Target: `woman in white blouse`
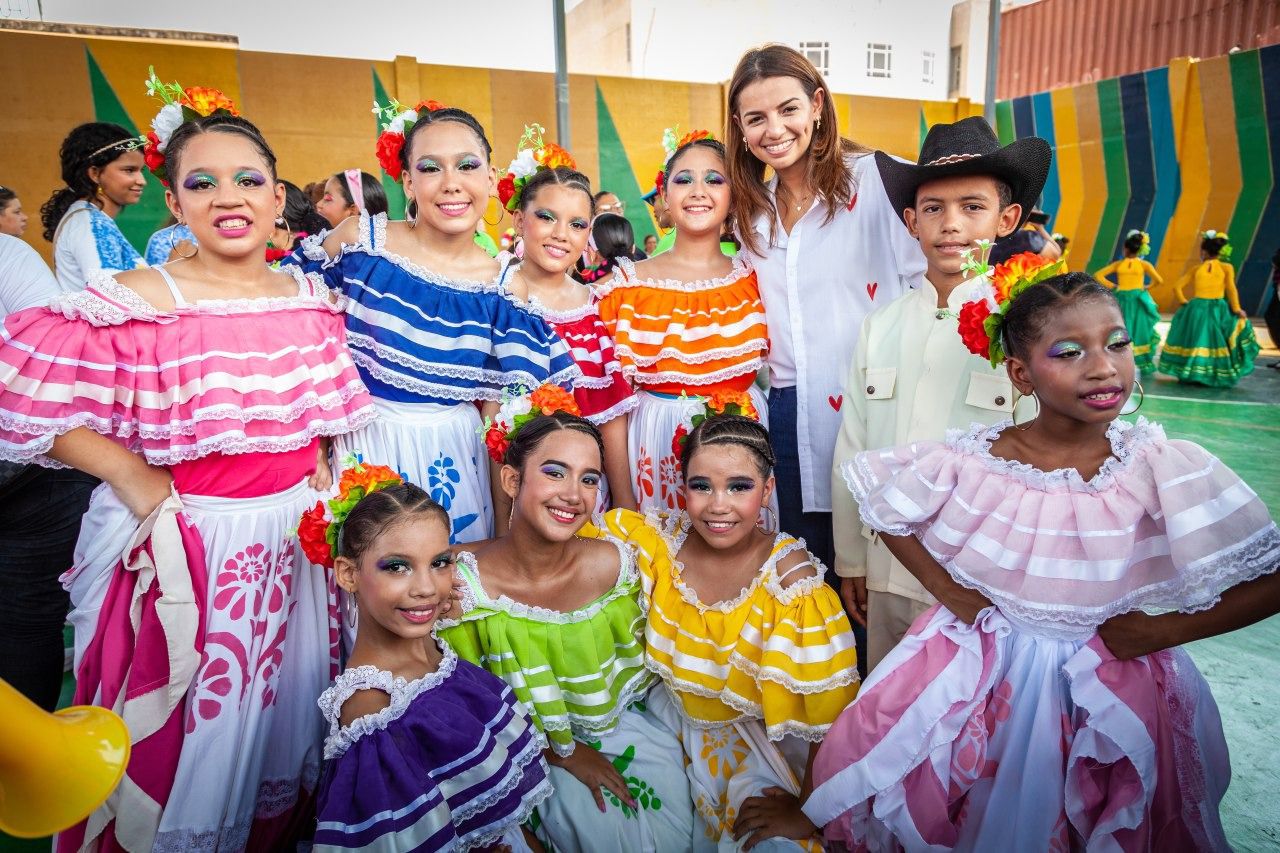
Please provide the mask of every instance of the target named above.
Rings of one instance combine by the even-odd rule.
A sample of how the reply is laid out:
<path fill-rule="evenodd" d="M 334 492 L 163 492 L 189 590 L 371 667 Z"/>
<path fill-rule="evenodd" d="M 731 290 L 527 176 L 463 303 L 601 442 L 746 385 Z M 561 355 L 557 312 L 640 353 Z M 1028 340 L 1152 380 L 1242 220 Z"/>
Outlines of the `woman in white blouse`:
<path fill-rule="evenodd" d="M 54 193 L 41 209 L 43 236 L 54 245 L 54 270 L 60 288 L 69 294 L 83 289 L 89 277 L 101 270 L 122 271 L 145 265 L 140 254 L 119 229 L 115 220 L 124 208 L 139 201 L 146 183 L 143 154 L 134 136 L 118 125 L 104 122 L 92 122 L 77 126 L 68 134 L 60 149 L 61 175 L 65 186 Z"/>
<path fill-rule="evenodd" d="M 744 252 L 750 252 L 758 277 L 771 340 L 769 409 L 782 530 L 805 539 L 809 547 L 827 566 L 834 563 L 832 530 L 830 472 L 843 402 L 843 386 L 864 316 L 900 295 L 923 274 L 926 260 L 890 205 L 869 150 L 839 135 L 834 105 L 822 76 L 804 56 L 792 48 L 774 44 L 748 51 L 740 60 L 730 83 L 727 141 L 735 220 Z"/>

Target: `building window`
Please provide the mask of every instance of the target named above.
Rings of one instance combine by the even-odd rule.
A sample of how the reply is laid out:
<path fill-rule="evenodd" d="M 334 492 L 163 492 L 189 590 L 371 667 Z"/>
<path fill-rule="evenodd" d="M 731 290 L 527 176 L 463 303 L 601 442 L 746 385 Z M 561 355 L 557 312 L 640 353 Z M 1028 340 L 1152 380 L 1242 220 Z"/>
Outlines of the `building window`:
<path fill-rule="evenodd" d="M 932 51 L 924 51 L 922 55 L 922 82 L 929 84 L 935 83 L 935 66 L 936 54 Z"/>
<path fill-rule="evenodd" d="M 962 46 L 953 46 L 950 50 L 950 92 L 953 96 L 959 92 L 961 85 L 962 57 Z"/>
<path fill-rule="evenodd" d="M 867 43 L 867 68 L 866 73 L 868 77 L 877 77 L 888 78 L 892 76 L 892 46 L 884 43 Z"/>
<path fill-rule="evenodd" d="M 825 78 L 829 73 L 829 49 L 830 43 L 826 41 L 806 41 L 799 44 L 799 50 L 816 68 Z"/>

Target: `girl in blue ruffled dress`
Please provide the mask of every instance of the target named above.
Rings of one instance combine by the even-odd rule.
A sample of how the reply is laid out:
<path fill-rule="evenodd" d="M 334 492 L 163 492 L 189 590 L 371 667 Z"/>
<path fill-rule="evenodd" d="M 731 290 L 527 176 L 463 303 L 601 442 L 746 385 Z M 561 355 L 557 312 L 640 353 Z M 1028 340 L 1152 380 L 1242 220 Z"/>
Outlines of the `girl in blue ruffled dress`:
<path fill-rule="evenodd" d="M 321 265 L 331 283 L 348 297 L 347 335 L 353 358 L 376 403 L 378 420 L 334 445 L 339 458 L 350 453 L 388 465 L 427 492 L 451 514 L 451 542 L 464 543 L 490 538 L 494 529 L 487 455 L 479 431 L 482 412 L 495 412 L 505 387 L 570 382 L 579 372 L 567 347 L 543 321 L 503 295 L 497 283 L 499 264 L 473 243 L 475 229 L 496 186 L 490 146 L 480 123 L 470 113 L 428 101 L 411 110 L 395 103 L 381 111 L 385 124 L 377 146 L 383 169 L 403 180 L 411 219 L 389 223 L 385 214 L 349 218 L 325 237 L 303 241 L 308 263 Z"/>

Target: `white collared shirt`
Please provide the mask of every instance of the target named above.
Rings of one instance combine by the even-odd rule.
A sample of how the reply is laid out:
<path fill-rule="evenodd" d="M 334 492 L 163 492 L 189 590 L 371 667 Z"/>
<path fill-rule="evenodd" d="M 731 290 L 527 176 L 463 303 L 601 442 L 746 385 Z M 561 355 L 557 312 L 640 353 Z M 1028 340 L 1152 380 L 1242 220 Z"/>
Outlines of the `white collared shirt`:
<path fill-rule="evenodd" d="M 776 242 L 770 243 L 771 217 L 764 213 L 753 224 L 764 248 L 764 257 L 753 257 L 768 322 L 771 345 L 769 364 L 772 386 L 797 388 L 797 434 L 803 503 L 805 512 L 831 511 L 830 474 L 833 450 L 840 423 L 845 375 L 857 343 L 857 334 L 866 315 L 897 298 L 923 276 L 926 265 L 917 241 L 912 238 L 890 204 L 872 155 L 852 157 L 850 164 L 856 188 L 850 207 L 840 207 L 831 222 L 825 222 L 825 201 L 817 198 L 788 234 L 778 224 Z M 768 185 L 776 200 L 777 178 Z"/>
<path fill-rule="evenodd" d="M 922 276 L 918 287 L 867 317 L 863 324 L 856 354 L 848 372 L 842 420 L 831 472 L 836 569 L 839 576 L 866 576 L 868 589 L 900 595 L 929 604 L 934 600 L 859 519 L 858 508 L 838 466 L 862 451 L 925 441 L 943 441 L 948 429 L 964 429 L 975 423 L 992 424 L 1011 416 L 1016 393 L 1004 367 L 992 368 L 987 361 L 970 353 L 958 335 L 956 313 L 970 297 L 971 282 L 954 287 L 945 309 L 939 309 L 936 288 Z M 1025 420 L 1034 414 L 1034 406 L 1019 405 L 1019 418 Z"/>

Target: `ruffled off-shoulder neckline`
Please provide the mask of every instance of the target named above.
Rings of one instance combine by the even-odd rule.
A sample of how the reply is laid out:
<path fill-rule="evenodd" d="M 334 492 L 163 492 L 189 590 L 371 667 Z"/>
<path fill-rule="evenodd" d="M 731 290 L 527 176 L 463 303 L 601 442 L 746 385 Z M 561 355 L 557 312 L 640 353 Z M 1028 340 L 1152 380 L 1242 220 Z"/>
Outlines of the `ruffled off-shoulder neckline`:
<path fill-rule="evenodd" d="M 979 459 L 992 472 L 1008 477 L 1036 490 L 1066 489 L 1094 493 L 1113 488 L 1117 477 L 1127 470 L 1143 449 L 1165 440 L 1163 427 L 1139 416 L 1133 424 L 1117 419 L 1108 426 L 1106 433 L 1112 452 L 1093 477 L 1086 480 L 1075 467 L 1045 471 L 1027 463 L 995 456 L 991 451 L 992 444 L 1005 430 L 1013 426 L 1012 420 L 1006 419 L 990 426 L 975 424 L 968 430 L 948 430 L 945 444 L 955 452 Z"/>

